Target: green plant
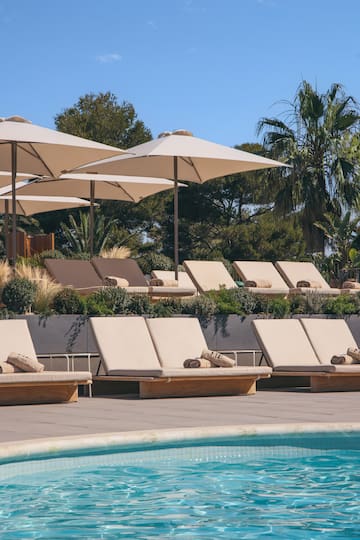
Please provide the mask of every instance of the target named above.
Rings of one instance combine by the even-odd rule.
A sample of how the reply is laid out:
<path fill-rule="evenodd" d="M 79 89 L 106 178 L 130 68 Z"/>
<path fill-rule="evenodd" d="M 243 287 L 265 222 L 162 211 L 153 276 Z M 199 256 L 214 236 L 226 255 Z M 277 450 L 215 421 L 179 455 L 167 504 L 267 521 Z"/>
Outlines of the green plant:
<path fill-rule="evenodd" d="M 103 309 L 104 312 L 108 310 L 113 314 L 121 314 L 126 313 L 128 302 L 128 296 L 125 290 L 119 287 L 112 287 L 104 287 L 95 292 L 88 297 L 88 303 L 91 302 L 93 306 L 98 305 L 99 309 Z"/>
<path fill-rule="evenodd" d="M 359 307 L 357 298 L 350 295 L 340 295 L 336 297 L 328 299 L 325 304 L 324 309 L 324 313 L 327 314 L 339 315 L 341 316 L 345 315 L 358 313 Z"/>
<path fill-rule="evenodd" d="M 319 314 L 324 313 L 324 308 L 328 299 L 327 295 L 322 295 L 321 293 L 309 291 L 305 295 L 305 313 L 312 314 Z"/>
<path fill-rule="evenodd" d="M 130 314 L 142 315 L 149 314 L 153 314 L 153 305 L 150 300 L 150 298 L 146 295 L 129 295 L 127 307 L 127 312 Z"/>
<path fill-rule="evenodd" d="M 54 298 L 53 303 L 53 307 L 57 314 L 84 314 L 86 305 L 84 298 L 75 290 L 67 288 L 59 292 Z"/>
<path fill-rule="evenodd" d="M 269 299 L 268 305 L 268 313 L 272 315 L 273 318 L 285 318 L 289 316 L 290 312 L 290 303 L 288 299 L 279 297 Z"/>
<path fill-rule="evenodd" d="M 46 250 L 42 251 L 39 255 L 39 257 L 42 263 L 43 263 L 44 259 L 65 259 L 65 255 L 59 250 L 55 249 L 53 250 Z"/>
<path fill-rule="evenodd" d="M 155 317 L 168 317 L 174 315 L 183 313 L 183 308 L 181 300 L 173 298 L 165 298 L 167 299 L 160 300 L 155 303 L 153 307 L 153 313 Z"/>
<path fill-rule="evenodd" d="M 290 312 L 293 314 L 304 314 L 307 312 L 306 309 L 306 299 L 304 296 L 300 295 L 291 295 L 289 298 L 290 308 Z"/>
<path fill-rule="evenodd" d="M 197 296 L 183 301 L 183 313 L 193 315 L 197 317 L 202 321 L 208 321 L 215 313 L 217 309 L 216 302 L 212 298 L 205 296 Z"/>
<path fill-rule="evenodd" d="M 137 259 L 137 261 L 141 269 L 144 274 L 150 274 L 152 270 L 174 270 L 174 264 L 172 259 L 162 254 L 154 252 L 155 251 L 151 251 L 146 253 Z"/>
<path fill-rule="evenodd" d="M 95 298 L 94 295 L 89 295 L 86 299 L 86 312 L 88 316 L 99 316 L 112 315 L 114 314 L 112 310 L 108 307 L 104 301 L 100 301 Z"/>
<path fill-rule="evenodd" d="M 2 293 L 2 302 L 6 305 L 7 309 L 16 313 L 25 313 L 31 310 L 31 307 L 34 301 L 36 292 L 36 284 L 27 279 L 19 277 L 16 277 L 4 285 Z"/>
<path fill-rule="evenodd" d="M 217 313 L 222 314 L 234 314 L 243 315 L 255 313 L 259 311 L 258 306 L 258 300 L 256 296 L 240 288 L 234 289 L 221 289 L 218 291 L 211 291 L 206 295 L 217 303 Z"/>

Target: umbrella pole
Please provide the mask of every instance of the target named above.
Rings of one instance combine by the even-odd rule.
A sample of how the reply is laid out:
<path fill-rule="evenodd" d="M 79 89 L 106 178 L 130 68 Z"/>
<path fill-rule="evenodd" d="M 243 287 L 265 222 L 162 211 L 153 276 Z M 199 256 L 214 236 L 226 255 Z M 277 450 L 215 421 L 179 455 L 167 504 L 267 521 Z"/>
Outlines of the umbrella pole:
<path fill-rule="evenodd" d="M 89 236 L 90 250 L 89 248 L 90 253 L 90 257 L 92 258 L 94 254 L 94 208 L 95 186 L 95 181 L 91 179 L 90 184 L 90 200 L 89 221 Z"/>
<path fill-rule="evenodd" d="M 4 225 L 4 239 L 5 247 L 6 257 L 9 258 L 9 240 L 8 236 L 9 230 L 9 201 L 5 199 L 5 206 Z"/>
<path fill-rule="evenodd" d="M 178 280 L 178 268 L 179 262 L 178 243 L 178 165 L 177 158 L 178 157 L 174 156 L 174 253 L 175 275 L 175 280 Z"/>
<path fill-rule="evenodd" d="M 12 265 L 15 269 L 16 263 L 17 253 L 17 249 L 16 226 L 17 226 L 16 219 L 16 186 L 17 164 L 17 146 L 15 142 L 11 142 L 11 158 L 12 180 Z"/>

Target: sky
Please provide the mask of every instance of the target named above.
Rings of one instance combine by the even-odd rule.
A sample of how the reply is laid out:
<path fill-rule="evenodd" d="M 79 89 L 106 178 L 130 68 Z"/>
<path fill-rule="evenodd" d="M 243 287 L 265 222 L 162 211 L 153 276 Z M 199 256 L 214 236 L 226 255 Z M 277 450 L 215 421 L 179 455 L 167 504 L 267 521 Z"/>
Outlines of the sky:
<path fill-rule="evenodd" d="M 74 105 L 85 94 L 111 91 L 120 103 L 124 101 L 132 103 L 138 115 L 155 137 L 164 130 L 187 129 L 196 136 L 229 146 L 262 140 L 255 130 L 261 117 L 281 117 L 289 108 L 285 101 L 292 101 L 302 80 L 307 80 L 321 92 L 325 92 L 335 82 L 344 85 L 346 93 L 360 100 L 360 0 L 70 0 L 0 0 L 1 49 L 0 116 L 20 115 L 42 126 L 53 128 L 55 115 Z"/>

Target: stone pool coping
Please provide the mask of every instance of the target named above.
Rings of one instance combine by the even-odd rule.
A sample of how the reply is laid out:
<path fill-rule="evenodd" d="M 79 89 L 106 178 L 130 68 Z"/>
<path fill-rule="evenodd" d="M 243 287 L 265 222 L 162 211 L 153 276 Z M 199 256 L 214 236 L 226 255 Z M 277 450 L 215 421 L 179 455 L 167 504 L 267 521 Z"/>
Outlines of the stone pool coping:
<path fill-rule="evenodd" d="M 261 435 L 273 435 L 323 433 L 339 432 L 348 433 L 360 432 L 360 423 L 334 423 L 315 423 L 278 424 L 264 425 L 258 424 L 217 426 L 147 430 L 127 432 L 97 433 L 95 434 L 44 438 L 5 443 L 0 443 L 0 462 L 27 460 L 38 456 L 57 457 L 60 453 L 84 450 L 104 450 L 119 449 L 131 446 L 146 449 L 162 443 L 179 443 L 189 441 L 199 442 L 219 438 L 245 437 Z"/>

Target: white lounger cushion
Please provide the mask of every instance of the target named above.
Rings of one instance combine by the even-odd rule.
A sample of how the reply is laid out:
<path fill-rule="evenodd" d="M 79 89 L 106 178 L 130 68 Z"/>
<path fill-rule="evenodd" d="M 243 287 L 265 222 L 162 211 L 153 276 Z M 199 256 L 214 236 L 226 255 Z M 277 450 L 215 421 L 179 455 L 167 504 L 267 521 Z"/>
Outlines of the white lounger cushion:
<path fill-rule="evenodd" d="M 305 292 L 314 291 L 318 293 L 336 295 L 341 293 L 341 289 L 331 288 L 314 264 L 309 262 L 281 261 L 277 261 L 275 265 L 278 270 L 292 289 L 296 289 L 300 292 Z M 303 280 L 318 282 L 321 287 L 316 289 L 312 288 L 301 288 L 297 287 L 297 283 Z"/>
<path fill-rule="evenodd" d="M 274 368 L 288 367 L 293 366 L 296 368 L 299 366 L 318 366 L 320 363 L 310 343 L 300 320 L 294 319 L 259 319 L 252 322 L 260 346 L 269 364 Z"/>
<path fill-rule="evenodd" d="M 346 374 L 353 373 L 359 375 L 360 373 L 360 364 L 345 365 L 337 364 L 339 365 L 327 364 L 320 364 L 316 366 L 305 365 L 291 366 L 281 366 L 274 369 L 275 373 L 280 372 L 306 373 L 329 373 Z"/>
<path fill-rule="evenodd" d="M 9 374 L 0 374 L 0 385 L 4 384 L 27 383 L 43 383 L 66 382 L 75 381 L 73 382 L 79 383 L 87 381 L 91 381 L 93 375 L 89 372 L 65 372 L 45 371 L 40 373 L 30 372 L 21 372 Z"/>
<path fill-rule="evenodd" d="M 263 261 L 234 261 L 233 265 L 236 271 L 243 281 L 269 280 L 271 284 L 271 288 L 261 289 L 266 294 L 274 294 L 273 288 L 283 293 L 289 293 L 289 288 L 282 277 L 271 262 Z M 259 288 L 250 287 L 249 289 L 253 290 L 255 292 L 260 292 Z"/>
<path fill-rule="evenodd" d="M 0 320 L 0 361 L 6 361 L 8 356 L 12 352 L 20 353 L 32 358 L 36 359 L 36 354 L 30 333 L 26 319 L 7 319 L 5 320 Z"/>
<path fill-rule="evenodd" d="M 198 289 L 202 292 L 213 290 L 219 290 L 223 288 L 229 289 L 238 287 L 235 282 L 224 265 L 221 261 L 188 260 L 183 262 L 184 267 L 189 274 L 192 280 L 196 285 Z"/>
<path fill-rule="evenodd" d="M 163 369 L 184 369 L 183 364 L 186 359 L 199 357 L 203 349 L 208 349 L 207 344 L 199 322 L 197 318 L 187 317 L 174 317 L 170 318 L 147 319 L 146 323 L 148 327 L 161 365 Z"/>
<path fill-rule="evenodd" d="M 93 317 L 89 319 L 99 351 L 101 355 L 104 367 L 107 375 L 142 376 L 161 376 L 161 367 L 145 321 L 142 317 L 133 317 Z"/>
<path fill-rule="evenodd" d="M 173 378 L 180 377 L 223 377 L 228 376 L 230 377 L 251 375 L 249 376 L 260 375 L 267 375 L 272 373 L 272 369 L 269 367 L 249 367 L 242 367 L 220 368 L 190 368 L 174 369 L 164 368 L 161 375 L 163 377 Z"/>
<path fill-rule="evenodd" d="M 346 354 L 348 347 L 359 348 L 345 320 L 339 319 L 302 318 L 301 322 L 310 341 L 321 364 L 330 364 L 333 355 Z"/>

